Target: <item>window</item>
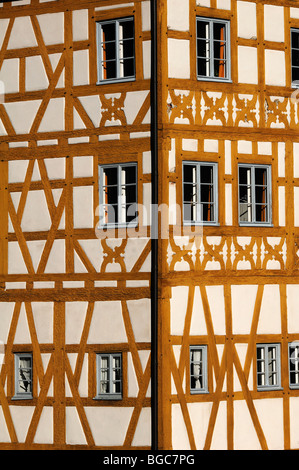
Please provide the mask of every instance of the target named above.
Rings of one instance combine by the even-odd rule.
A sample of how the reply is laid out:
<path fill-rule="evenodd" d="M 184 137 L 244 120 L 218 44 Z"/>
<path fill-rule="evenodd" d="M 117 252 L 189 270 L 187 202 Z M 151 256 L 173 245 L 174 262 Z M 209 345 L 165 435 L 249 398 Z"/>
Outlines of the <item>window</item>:
<path fill-rule="evenodd" d="M 290 343 L 289 346 L 289 376 L 290 388 L 299 388 L 299 343 Z"/>
<path fill-rule="evenodd" d="M 32 353 L 15 353 L 15 393 L 14 398 L 21 398 L 19 399 L 28 398 L 32 398 L 32 376 L 33 366 L 32 357 Z"/>
<path fill-rule="evenodd" d="M 96 398 L 109 399 L 122 399 L 122 357 L 120 353 L 104 353 L 102 354 L 97 354 L 97 394 Z"/>
<path fill-rule="evenodd" d="M 134 27 L 134 22 L 133 18 L 123 18 L 125 19 L 111 20 L 97 23 L 98 66 L 98 82 L 109 81 L 117 81 L 132 80 L 135 76 L 135 50 Z"/>
<path fill-rule="evenodd" d="M 185 223 L 212 224 L 217 223 L 218 212 L 217 203 L 217 164 L 206 162 L 183 162 L 183 219 Z"/>
<path fill-rule="evenodd" d="M 295 82 L 299 81 L 299 33 L 299 29 L 291 29 L 291 71 L 292 83 Z M 298 83 L 295 85 L 299 85 L 299 82 Z"/>
<path fill-rule="evenodd" d="M 190 346 L 190 389 L 191 393 L 199 393 L 208 392 L 207 377 L 207 346 Z"/>
<path fill-rule="evenodd" d="M 198 79 L 205 80 L 230 81 L 230 21 L 197 17 L 197 73 Z"/>
<path fill-rule="evenodd" d="M 281 387 L 280 368 L 280 344 L 258 344 L 257 347 L 257 386 L 258 390 L 269 389 L 277 389 Z"/>
<path fill-rule="evenodd" d="M 100 227 L 107 227 L 124 226 L 136 224 L 137 216 L 137 165 L 132 162 L 127 164 L 117 164 L 100 166 L 100 216 Z"/>
<path fill-rule="evenodd" d="M 239 219 L 240 225 L 252 225 L 254 224 L 267 225 L 271 224 L 271 205 L 270 201 L 271 193 L 271 170 L 270 166 L 262 165 L 255 165 L 239 164 Z"/>

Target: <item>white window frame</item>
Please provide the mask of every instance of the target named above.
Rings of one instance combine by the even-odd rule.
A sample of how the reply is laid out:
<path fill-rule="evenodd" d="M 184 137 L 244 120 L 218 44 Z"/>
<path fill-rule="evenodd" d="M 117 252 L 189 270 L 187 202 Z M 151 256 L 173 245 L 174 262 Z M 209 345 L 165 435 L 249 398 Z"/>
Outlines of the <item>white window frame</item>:
<path fill-rule="evenodd" d="M 196 59 L 197 79 L 203 81 L 212 81 L 231 82 L 231 68 L 230 35 L 230 21 L 228 20 L 213 18 L 196 16 Z M 226 71 L 227 77 L 219 77 L 215 76 L 214 71 L 214 50 L 213 43 L 214 39 L 213 34 L 213 25 L 216 23 L 221 23 L 225 25 L 226 39 L 226 45 L 225 49 L 226 53 Z M 208 38 L 207 40 L 209 44 L 208 48 L 210 52 L 210 72 L 209 76 L 205 75 L 205 76 L 199 74 L 198 67 L 198 60 L 199 56 L 198 45 L 198 41 L 197 28 L 197 22 L 207 22 L 209 31 Z"/>
<path fill-rule="evenodd" d="M 281 390 L 281 351 L 280 353 L 281 348 L 279 343 L 265 343 L 261 344 L 256 344 L 256 358 L 257 364 L 256 362 L 257 386 L 257 391 L 270 390 Z M 274 372 L 270 370 L 270 352 L 269 354 L 271 348 L 274 348 L 276 356 L 273 360 L 274 368 Z M 258 349 L 263 350 L 264 352 L 264 358 L 259 360 L 258 357 Z M 271 373 L 277 377 L 277 383 L 275 384 L 271 383 Z M 264 365 L 262 371 L 259 371 L 258 362 L 260 361 Z M 264 383 L 262 384 L 259 383 L 259 377 L 261 377 L 264 376 Z"/>
<path fill-rule="evenodd" d="M 136 72 L 136 61 L 135 38 L 135 30 L 134 17 L 125 17 L 127 18 L 114 19 L 110 20 L 98 21 L 96 24 L 97 50 L 97 60 L 98 79 L 97 84 L 110 83 L 115 83 L 127 81 L 131 81 L 135 80 Z M 134 54 L 133 58 L 134 64 L 134 74 L 130 76 L 125 77 L 121 76 L 121 69 L 120 46 L 121 40 L 119 32 L 120 28 L 119 29 L 120 24 L 128 21 L 132 21 L 133 23 Z M 116 36 L 115 40 L 116 44 L 116 77 L 110 78 L 104 78 L 102 71 L 103 58 L 102 49 L 102 26 L 107 24 L 114 24 Z"/>
<path fill-rule="evenodd" d="M 207 345 L 192 345 L 189 349 L 190 374 L 190 394 L 196 394 L 209 393 L 208 388 L 208 381 L 207 358 Z M 193 365 L 195 361 L 191 359 L 193 352 L 201 352 L 201 359 L 199 364 L 201 368 L 200 375 L 202 379 L 202 387 L 192 387 L 192 377 L 195 377 L 193 370 Z"/>
<path fill-rule="evenodd" d="M 254 164 L 240 163 L 238 166 L 238 218 L 240 226 L 272 226 L 272 196 L 271 173 L 271 165 L 263 164 Z M 264 221 L 256 221 L 256 212 L 255 189 L 255 168 L 261 168 L 266 170 L 267 178 L 266 192 L 267 202 L 268 211 L 267 212 L 268 220 Z M 244 221 L 240 220 L 241 215 L 240 206 L 240 185 L 239 170 L 241 167 L 250 169 L 251 175 L 251 191 L 252 221 Z"/>
<path fill-rule="evenodd" d="M 110 400 L 122 400 L 123 380 L 123 368 L 122 353 L 96 353 L 96 377 L 97 391 L 95 399 Z M 116 358 L 120 360 L 120 392 L 111 392 L 113 384 L 113 359 Z M 101 382 L 102 378 L 101 373 L 101 362 L 102 358 L 108 358 L 108 362 L 107 379 L 109 383 L 109 392 L 101 392 Z"/>
<path fill-rule="evenodd" d="M 288 347 L 289 369 L 289 385 L 291 389 L 299 389 L 299 341 L 295 342 L 289 343 Z M 292 378 L 292 374 L 296 375 L 295 376 L 295 382 L 293 382 Z M 294 365 L 293 370 L 291 370 L 291 363 Z M 294 347 L 295 351 L 295 352 L 290 351 Z"/>
<path fill-rule="evenodd" d="M 138 223 L 137 220 L 138 217 L 128 222 L 124 221 L 123 216 L 122 206 L 124 203 L 124 196 L 122 195 L 122 191 L 121 172 L 122 168 L 133 167 L 135 168 L 136 180 L 136 201 L 131 204 L 136 204 L 136 212 L 137 214 L 138 202 L 138 165 L 134 161 L 129 163 L 123 163 L 109 164 L 99 165 L 99 203 L 100 201 L 99 210 L 99 228 L 115 228 L 132 227 L 136 227 Z M 108 168 L 117 168 L 118 175 L 117 182 L 117 188 L 118 220 L 113 223 L 105 223 L 104 207 L 106 204 L 104 200 L 104 186 L 103 182 L 104 178 L 104 170 Z"/>
<path fill-rule="evenodd" d="M 196 188 L 196 216 L 194 220 L 190 220 L 185 218 L 184 189 L 184 184 L 188 184 L 183 179 L 182 183 L 183 189 L 182 195 L 183 201 L 182 200 L 183 208 L 183 221 L 184 225 L 218 225 L 218 164 L 214 162 L 203 161 L 183 161 L 183 173 L 184 171 L 184 166 L 196 166 L 196 182 L 194 183 Z M 201 188 L 200 175 L 201 167 L 205 166 L 211 166 L 213 169 L 213 176 L 212 193 L 214 202 L 212 203 L 214 206 L 214 220 L 208 221 L 203 221 L 201 214 Z"/>
<path fill-rule="evenodd" d="M 32 399 L 33 397 L 33 354 L 28 352 L 29 353 L 25 352 L 26 353 L 15 353 L 14 356 L 15 378 L 15 393 L 13 399 Z M 19 376 L 20 366 L 20 361 L 23 359 L 30 359 L 31 363 L 29 370 L 30 383 L 31 385 L 29 391 L 22 391 L 20 387 L 20 383 L 21 381 Z"/>

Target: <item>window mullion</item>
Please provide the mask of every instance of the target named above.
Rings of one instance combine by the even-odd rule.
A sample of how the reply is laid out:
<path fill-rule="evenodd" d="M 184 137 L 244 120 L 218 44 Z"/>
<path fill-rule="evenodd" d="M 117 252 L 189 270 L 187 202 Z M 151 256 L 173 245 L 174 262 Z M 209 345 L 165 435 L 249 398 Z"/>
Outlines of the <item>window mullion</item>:
<path fill-rule="evenodd" d="M 119 31 L 120 25 L 118 20 L 116 20 L 116 25 L 115 23 L 116 30 L 115 34 L 116 42 L 116 74 L 117 78 L 120 78 L 120 74 L 119 51 L 120 44 L 119 46 Z"/>
<path fill-rule="evenodd" d="M 251 192 L 252 210 L 252 222 L 255 223 L 256 223 L 256 208 L 255 189 L 255 166 L 252 166 L 251 169 Z"/>
<path fill-rule="evenodd" d="M 200 184 L 201 170 L 201 166 L 202 165 L 198 164 L 196 166 L 196 196 L 197 200 L 196 207 L 196 222 L 202 222 L 202 215 L 201 196 L 201 188 Z"/>
<path fill-rule="evenodd" d="M 210 77 L 214 77 L 214 42 L 213 27 L 213 23 L 210 19 L 209 23 L 210 29 Z"/>

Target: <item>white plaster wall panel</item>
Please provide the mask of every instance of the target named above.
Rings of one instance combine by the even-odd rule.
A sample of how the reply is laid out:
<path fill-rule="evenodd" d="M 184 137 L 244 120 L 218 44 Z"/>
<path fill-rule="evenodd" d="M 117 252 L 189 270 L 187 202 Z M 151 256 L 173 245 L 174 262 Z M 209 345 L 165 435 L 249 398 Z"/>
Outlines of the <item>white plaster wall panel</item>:
<path fill-rule="evenodd" d="M 227 450 L 227 405 L 226 401 L 220 401 L 219 405 L 213 435 L 210 450 Z"/>
<path fill-rule="evenodd" d="M 100 271 L 101 266 L 103 259 L 103 251 L 101 243 L 101 241 L 97 239 L 95 240 L 78 240 L 79 243 L 84 251 L 85 251 L 86 255 L 90 261 L 97 271 Z"/>
<path fill-rule="evenodd" d="M 63 240 L 54 240 L 47 263 L 45 270 L 45 273 L 64 273 L 65 271 L 65 241 Z"/>
<path fill-rule="evenodd" d="M 6 103 L 3 104 L 16 133 L 19 134 L 28 134 L 32 125 L 38 109 L 41 103 L 41 100 L 33 100 L 31 101 L 16 102 Z"/>
<path fill-rule="evenodd" d="M 196 139 L 182 139 L 182 150 L 187 151 L 192 151 L 197 152 L 198 150 L 198 140 Z"/>
<path fill-rule="evenodd" d="M 287 310 L 288 316 L 287 314 L 288 324 L 288 332 L 291 333 L 298 333 L 299 328 L 298 307 L 299 289 L 299 285 L 293 284 L 295 285 L 287 285 L 286 289 L 287 293 Z"/>
<path fill-rule="evenodd" d="M 31 304 L 33 315 L 36 332 L 38 341 L 40 344 L 45 343 L 53 343 L 53 312 L 54 306 L 53 302 L 32 302 Z"/>
<path fill-rule="evenodd" d="M 297 397 L 290 397 L 289 399 L 290 411 L 290 435 L 291 449 L 298 449 L 299 447 L 299 422 L 298 418 L 299 414 L 299 398 Z"/>
<path fill-rule="evenodd" d="M 237 23 L 238 27 L 238 36 L 240 37 L 249 39 L 256 38 L 257 34 L 256 10 L 256 4 L 251 2 L 243 1 L 237 1 L 237 11 L 238 19 Z"/>
<path fill-rule="evenodd" d="M 207 286 L 206 289 L 208 299 L 212 318 L 214 327 L 214 334 L 225 334 L 226 329 L 225 326 L 225 319 L 224 296 L 224 291 L 223 286 Z"/>
<path fill-rule="evenodd" d="M 240 83 L 257 84 L 258 82 L 258 72 L 257 53 L 257 49 L 253 47 L 243 46 L 238 46 L 238 80 Z"/>
<path fill-rule="evenodd" d="M 11 93 L 17 93 L 19 90 L 19 59 L 7 59 L 3 61 L 0 74 L 0 79 L 4 85 L 4 94 Z"/>
<path fill-rule="evenodd" d="M 28 166 L 28 160 L 14 160 L 8 162 L 9 174 L 9 183 L 22 182 L 26 179 L 25 178 Z"/>
<path fill-rule="evenodd" d="M 142 31 L 149 31 L 151 28 L 151 12 L 150 1 L 148 0 L 144 1 L 143 1 L 141 5 L 141 11 L 142 27 Z"/>
<path fill-rule="evenodd" d="M 128 390 L 128 396 L 131 397 L 137 397 L 138 395 L 139 389 L 135 369 L 133 362 L 132 355 L 131 353 L 128 353 L 127 370 Z"/>
<path fill-rule="evenodd" d="M 212 139 L 205 139 L 204 142 L 204 152 L 208 152 L 217 153 L 218 151 L 218 140 Z"/>
<path fill-rule="evenodd" d="M 73 52 L 73 82 L 74 86 L 84 85 L 88 85 L 89 83 L 89 51 L 86 49 L 82 50 L 76 51 Z"/>
<path fill-rule="evenodd" d="M 52 98 L 49 102 L 39 127 L 39 132 L 48 132 L 63 131 L 65 126 L 64 118 L 65 102 L 64 98 Z"/>
<path fill-rule="evenodd" d="M 8 18 L 1 18 L 0 21 L 0 49 L 2 46 L 3 42 L 7 29 L 10 19 Z"/>
<path fill-rule="evenodd" d="M 27 314 L 25 309 L 25 305 L 26 304 L 22 303 L 20 311 L 14 339 L 14 343 L 17 344 L 31 344 L 32 342 L 27 319 Z"/>
<path fill-rule="evenodd" d="M 226 139 L 225 144 L 225 173 L 227 174 L 231 174 L 231 141 L 227 141 Z"/>
<path fill-rule="evenodd" d="M 113 446 L 119 446 L 123 444 L 131 417 L 133 408 L 129 407 L 108 407 L 86 407 L 84 408 L 91 430 L 96 445 L 109 446 L 113 443 Z"/>
<path fill-rule="evenodd" d="M 245 400 L 234 400 L 234 450 L 261 450 L 261 446 L 249 411 L 248 406 Z"/>
<path fill-rule="evenodd" d="M 285 52 L 281 51 L 272 50 L 266 49 L 265 52 L 265 79 L 266 85 L 281 86 L 286 86 L 285 69 Z"/>
<path fill-rule="evenodd" d="M 8 44 L 8 49 L 14 49 L 30 47 L 36 47 L 37 43 L 31 21 L 29 16 L 22 17 L 17 17 L 15 18 L 13 26 Z"/>
<path fill-rule="evenodd" d="M 78 187 L 73 187 L 73 198 L 74 222 L 74 228 L 92 228 L 93 226 L 94 217 L 93 196 L 93 186 L 82 186 Z"/>
<path fill-rule="evenodd" d="M 150 446 L 151 444 L 151 411 L 150 407 L 145 407 L 147 408 L 142 408 L 139 417 L 138 421 L 132 442 L 132 446 Z"/>
<path fill-rule="evenodd" d="M 26 273 L 28 272 L 19 246 L 18 242 L 9 242 L 8 247 L 8 274 L 15 274 Z"/>
<path fill-rule="evenodd" d="M 51 180 L 60 179 L 64 179 L 65 177 L 65 158 L 52 158 L 48 159 L 44 159 L 44 162 L 46 167 L 48 178 Z"/>
<path fill-rule="evenodd" d="M 127 123 L 127 124 L 132 125 L 145 99 L 149 93 L 147 89 L 143 91 L 127 92 L 124 104 L 125 106 L 125 112 Z"/>
<path fill-rule="evenodd" d="M 251 141 L 241 140 L 242 141 L 238 141 L 238 153 L 241 154 L 252 154 L 252 143 Z"/>
<path fill-rule="evenodd" d="M 128 341 L 124 325 L 122 312 L 121 301 L 100 301 L 95 303 L 94 310 L 91 322 L 89 334 L 87 342 L 89 344 L 96 343 L 96 344 L 100 343 L 104 344 L 111 343 L 122 343 Z"/>
<path fill-rule="evenodd" d="M 65 338 L 66 344 L 79 344 L 80 342 L 86 316 L 88 304 L 87 302 L 82 302 L 78 301 L 76 302 L 66 302 L 65 317 Z"/>
<path fill-rule="evenodd" d="M 89 39 L 88 22 L 88 11 L 87 9 L 84 9 L 80 10 L 75 10 L 72 12 L 73 32 L 73 40 L 76 41 L 80 41 L 87 40 Z"/>
<path fill-rule="evenodd" d="M 244 370 L 245 362 L 248 350 L 248 344 L 246 343 L 236 343 L 235 346 L 241 366 Z M 242 391 L 242 386 L 239 380 L 239 378 L 236 370 L 234 365 L 234 378 L 233 376 L 234 384 L 234 391 Z M 247 382 L 247 385 L 250 391 L 253 389 L 253 369 L 252 362 L 249 370 L 249 374 Z"/>
<path fill-rule="evenodd" d="M 262 400 L 254 400 L 254 405 L 256 409 L 259 420 L 264 433 L 269 450 L 283 450 L 284 446 L 284 438 L 283 405 L 283 398 L 271 398 L 267 399 L 265 398 Z"/>
<path fill-rule="evenodd" d="M 210 0 L 196 0 L 196 4 L 197 6 L 210 7 Z"/>
<path fill-rule="evenodd" d="M 197 450 L 201 450 L 204 448 L 206 437 L 208 427 L 212 408 L 212 402 L 202 403 L 187 403 L 187 406 L 193 430 L 197 430 L 194 433 L 194 437 Z"/>
<path fill-rule="evenodd" d="M 232 303 L 232 325 L 234 334 L 248 334 L 250 333 L 257 290 L 257 285 L 232 285 L 231 289 Z"/>
<path fill-rule="evenodd" d="M 279 187 L 278 190 L 279 211 L 279 225 L 281 226 L 285 226 L 285 187 Z"/>
<path fill-rule="evenodd" d="M 297 228 L 299 225 L 299 189 L 298 187 L 294 187 L 294 224 Z"/>
<path fill-rule="evenodd" d="M 84 97 L 79 97 L 79 99 L 86 112 L 92 121 L 95 127 L 98 129 L 101 118 L 101 104 L 98 96 L 82 96 Z"/>
<path fill-rule="evenodd" d="M 173 404 L 171 408 L 171 429 L 176 430 L 172 434 L 172 450 L 190 450 L 190 445 L 185 422 L 182 413 L 180 404 Z"/>
<path fill-rule="evenodd" d="M 175 171 L 176 163 L 175 146 L 175 139 L 171 139 L 171 147 L 169 153 L 169 171 L 173 172 Z"/>
<path fill-rule="evenodd" d="M 270 142 L 259 142 L 257 143 L 258 149 L 258 154 L 265 155 L 272 155 L 272 143 Z"/>
<path fill-rule="evenodd" d="M 64 42 L 64 14 L 59 12 L 60 13 L 53 13 L 41 15 L 38 15 L 37 18 L 39 22 L 44 41 L 46 45 L 60 44 Z"/>
<path fill-rule="evenodd" d="M 170 301 L 170 315 L 171 335 L 181 335 L 183 334 L 185 318 L 187 306 L 188 296 L 188 287 L 184 286 L 180 286 L 172 288 L 172 295 Z"/>
<path fill-rule="evenodd" d="M 132 235 L 129 239 L 128 237 L 126 248 L 124 254 L 124 259 L 127 271 L 131 271 L 132 269 L 148 242 L 148 238 L 134 238 Z"/>
<path fill-rule="evenodd" d="M 36 271 L 38 267 L 42 253 L 44 249 L 46 241 L 44 240 L 35 240 L 33 241 L 27 241 L 27 245 L 30 255 L 34 270 Z"/>
<path fill-rule="evenodd" d="M 42 409 L 41 415 L 39 420 L 33 442 L 37 444 L 53 444 L 53 407 L 48 406 L 44 406 Z"/>
<path fill-rule="evenodd" d="M 151 223 L 151 183 L 144 183 L 143 186 L 143 218 L 142 222 L 144 226 L 149 226 Z"/>
<path fill-rule="evenodd" d="M 190 325 L 190 334 L 191 336 L 196 335 L 207 335 L 206 323 L 201 294 L 199 287 L 200 286 L 196 286 L 195 288 L 194 295 L 192 315 Z"/>
<path fill-rule="evenodd" d="M 268 5 L 264 5 L 264 39 L 270 41 L 284 42 L 285 39 L 284 34 L 284 6 Z"/>
<path fill-rule="evenodd" d="M 278 145 L 278 177 L 284 177 L 285 175 L 285 143 L 283 142 L 279 142 Z"/>
<path fill-rule="evenodd" d="M 82 119 L 79 114 L 75 108 L 73 108 L 73 129 L 75 130 L 82 129 L 86 129 L 86 127 Z M 68 139 L 70 144 L 71 143 L 72 143 L 71 139 Z"/>
<path fill-rule="evenodd" d="M 279 285 L 265 285 L 262 300 L 257 331 L 257 334 L 277 334 L 281 333 L 281 323 L 280 300 L 280 296 Z"/>
<path fill-rule="evenodd" d="M 231 8 L 231 0 L 217 0 L 217 9 L 219 9 L 230 10 Z"/>
<path fill-rule="evenodd" d="M 81 373 L 78 389 L 79 395 L 82 397 L 87 397 L 88 395 L 88 355 L 87 352 L 84 356 Z"/>
<path fill-rule="evenodd" d="M 66 407 L 66 443 L 72 445 L 85 445 L 87 444 L 84 432 L 76 407 Z"/>
<path fill-rule="evenodd" d="M 52 68 L 53 72 L 54 73 L 58 64 L 60 59 L 61 59 L 62 53 L 55 53 L 53 54 L 49 54 L 48 56 L 51 63 Z M 65 75 L 65 69 L 63 68 L 56 85 L 56 88 L 63 88 L 65 85 L 64 79 Z"/>
<path fill-rule="evenodd" d="M 48 88 L 49 83 L 44 66 L 41 56 L 37 55 L 39 56 L 26 57 L 25 79 L 25 83 L 26 91 L 40 90 Z"/>
<path fill-rule="evenodd" d="M 225 186 L 225 224 L 228 225 L 232 225 L 232 184 L 228 183 L 226 183 Z"/>
<path fill-rule="evenodd" d="M 139 299 L 137 300 L 128 300 L 127 303 L 135 340 L 137 342 L 151 342 L 151 316 L 150 299 Z"/>
<path fill-rule="evenodd" d="M 190 79 L 190 44 L 189 40 L 180 40 L 169 38 L 168 41 L 168 74 L 170 78 Z"/>
<path fill-rule="evenodd" d="M 15 302 L 2 302 L 1 305 L 1 319 L 0 340 L 0 344 L 8 342 L 7 341 L 8 335 L 10 328 L 15 304 L 13 303 Z M 1 355 L 4 351 L 0 349 L 0 353 Z"/>
<path fill-rule="evenodd" d="M 0 441 L 4 443 L 8 442 L 11 443 L 11 438 L 9 432 L 7 428 L 6 421 L 4 417 L 3 410 L 1 406 L 0 411 Z"/>
<path fill-rule="evenodd" d="M 183 31 L 189 31 L 189 0 L 167 0 L 167 25 L 169 29 Z"/>
<path fill-rule="evenodd" d="M 149 40 L 142 42 L 143 60 L 143 78 L 146 79 L 150 79 L 151 75 L 151 41 Z"/>
<path fill-rule="evenodd" d="M 19 204 L 20 198 L 22 193 L 20 192 L 13 192 L 12 194 L 11 192 L 11 197 L 15 211 L 17 212 Z"/>
<path fill-rule="evenodd" d="M 290 16 L 291 18 L 295 18 L 299 19 L 299 8 L 295 8 L 291 7 L 290 10 Z"/>
<path fill-rule="evenodd" d="M 29 191 L 27 197 L 21 224 L 22 230 L 32 232 L 30 231 L 34 231 L 49 230 L 51 226 L 51 220 L 46 200 L 44 191 L 39 190 L 35 191 Z"/>
<path fill-rule="evenodd" d="M 25 441 L 29 427 L 35 408 L 34 406 L 20 406 L 14 405 L 9 407 L 9 409 L 12 419 L 16 433 L 18 442 L 21 443 L 25 442 Z"/>
<path fill-rule="evenodd" d="M 79 156 L 73 158 L 73 175 L 75 178 L 80 177 L 92 177 L 93 175 L 93 157 L 91 156 Z"/>
<path fill-rule="evenodd" d="M 171 225 L 175 225 L 176 223 L 176 212 L 177 208 L 176 199 L 176 184 L 172 182 L 170 183 L 169 184 L 169 206 L 168 223 Z"/>
<path fill-rule="evenodd" d="M 142 170 L 144 174 L 148 174 L 151 173 L 151 152 L 149 151 L 145 152 L 143 152 L 142 163 Z"/>

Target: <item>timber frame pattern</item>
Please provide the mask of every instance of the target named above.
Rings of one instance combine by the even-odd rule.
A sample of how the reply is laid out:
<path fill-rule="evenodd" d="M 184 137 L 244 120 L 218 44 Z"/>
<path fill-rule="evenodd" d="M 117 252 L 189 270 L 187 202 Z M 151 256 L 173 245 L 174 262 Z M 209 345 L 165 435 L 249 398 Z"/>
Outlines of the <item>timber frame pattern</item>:
<path fill-rule="evenodd" d="M 186 160 L 218 162 L 219 226 L 203 228 L 199 238 L 185 228 L 189 243 L 180 241 L 181 227 L 169 222 L 169 238 L 163 238 L 160 226 L 157 257 L 158 287 L 158 317 L 154 339 L 145 334 L 140 324 L 148 322 L 152 292 L 150 227 L 140 224 L 138 238 L 124 237 L 120 244 L 96 237 L 98 197 L 98 164 L 136 161 L 138 165 L 138 202 L 145 202 L 151 182 L 150 151 L 154 152 L 149 111 L 155 104 L 150 96 L 151 83 L 145 58 L 151 38 L 150 28 L 146 28 L 143 13 L 151 2 L 115 0 L 101 0 L 26 1 L 2 3 L 0 19 L 5 25 L 0 52 L 0 68 L 8 63 L 18 71 L 0 109 L 1 129 L 0 193 L 1 209 L 0 238 L 0 297 L 5 335 L 5 355 L 0 375 L 1 449 L 149 449 L 152 443 L 142 431 L 157 398 L 157 447 L 163 450 L 183 447 L 188 449 L 239 448 L 249 429 L 257 448 L 299 448 L 294 421 L 299 390 L 290 389 L 288 381 L 288 343 L 299 340 L 299 328 L 288 302 L 290 292 L 298 283 L 298 251 L 299 229 L 296 225 L 295 196 L 299 183 L 295 170 L 294 144 L 298 142 L 298 106 L 291 101 L 290 27 L 299 27 L 299 20 L 289 14 L 297 1 L 279 0 L 274 3 L 283 10 L 285 36 L 282 42 L 265 39 L 264 23 L 266 7 L 274 4 L 269 0 L 247 2 L 256 5 L 256 38 L 243 38 L 238 32 L 237 1 L 210 0 L 205 7 L 195 0 L 181 0 L 188 11 L 188 31 L 168 25 L 171 0 L 157 0 L 151 31 L 157 35 L 157 119 L 158 203 L 182 205 L 182 162 Z M 135 17 L 136 61 L 136 81 L 97 86 L 96 21 L 127 16 Z M 221 18 L 231 21 L 231 61 L 232 83 L 198 82 L 196 75 L 196 16 Z M 273 227 L 239 227 L 237 163 L 271 164 Z M 116 402 L 96 401 L 96 352 L 121 352 L 123 356 L 123 400 Z M 281 343 L 282 390 L 257 392 L 255 352 L 257 343 Z M 33 352 L 34 364 L 33 400 L 14 401 L 14 352 Z M 189 346 L 208 345 L 209 394 L 190 394 Z M 176 40 L 189 45 L 190 60 L 187 78 L 171 77 L 170 49 Z M 267 85 L 265 55 L 268 50 L 285 54 L 285 86 Z M 257 60 L 257 83 L 241 83 L 238 76 L 238 47 L 254 49 Z M 235 307 L 236 291 L 241 287 L 252 294 L 244 327 L 239 325 Z M 157 397 L 150 397 L 151 347 L 157 338 Z M 55 42 L 48 41 L 43 15 L 63 23 L 62 35 Z M 30 65 L 38 58 L 44 71 L 41 88 L 30 88 Z M 279 302 L 274 320 L 264 306 L 273 285 Z M 103 430 L 103 418 L 108 421 L 113 407 L 122 421 L 121 429 Z M 74 12 L 82 12 L 88 27 L 76 37 Z M 19 27 L 27 27 L 29 40 L 25 47 L 17 43 Z M 270 429 L 264 409 L 282 411 Z M 40 219 L 33 219 L 35 209 L 42 206 Z M 246 414 L 248 429 L 238 427 Z M 76 427 L 78 440 L 74 441 L 72 426 Z M 26 112 L 27 120 L 20 119 L 20 110 Z M 116 325 L 108 322 L 110 312 Z"/>

